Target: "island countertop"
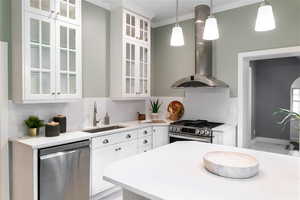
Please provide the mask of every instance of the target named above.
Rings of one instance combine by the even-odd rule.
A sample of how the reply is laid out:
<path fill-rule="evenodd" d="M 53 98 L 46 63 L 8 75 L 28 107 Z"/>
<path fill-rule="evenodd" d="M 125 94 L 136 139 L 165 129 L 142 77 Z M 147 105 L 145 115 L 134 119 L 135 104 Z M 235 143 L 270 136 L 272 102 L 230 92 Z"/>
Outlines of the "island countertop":
<path fill-rule="evenodd" d="M 172 144 L 138 155 L 114 163 L 105 170 L 104 179 L 117 185 L 128 191 L 152 200 L 251 200 L 300 200 L 300 158 L 264 152 L 219 145 L 194 142 L 177 142 Z M 207 152 L 218 150 L 236 152 L 242 152 L 256 157 L 260 165 L 260 170 L 258 176 L 248 179 L 230 179 L 217 176 L 210 173 L 203 167 L 203 155 Z"/>

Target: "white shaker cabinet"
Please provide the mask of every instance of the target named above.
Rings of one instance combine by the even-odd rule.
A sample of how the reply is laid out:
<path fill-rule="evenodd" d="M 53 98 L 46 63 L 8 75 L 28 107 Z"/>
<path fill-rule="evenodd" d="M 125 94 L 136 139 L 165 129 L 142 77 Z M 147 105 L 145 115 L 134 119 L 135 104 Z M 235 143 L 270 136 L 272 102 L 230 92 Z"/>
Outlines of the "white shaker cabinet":
<path fill-rule="evenodd" d="M 26 12 L 30 12 L 45 16 L 50 18 L 54 18 L 69 23 L 80 25 L 81 13 L 81 0 L 23 0 L 25 4 L 25 8 Z"/>
<path fill-rule="evenodd" d="M 151 50 L 150 47 L 150 21 L 146 18 L 121 8 L 111 10 L 111 87 L 110 89 L 111 97 L 117 98 L 124 97 L 149 97 L 150 95 L 150 55 Z"/>
<path fill-rule="evenodd" d="M 92 197 L 98 194 L 114 187 L 114 185 L 108 182 L 103 180 L 103 176 L 104 170 L 108 165 L 115 161 L 117 161 L 128 157 L 134 155 L 138 153 L 138 141 L 135 137 L 135 132 L 126 132 L 126 136 L 132 135 L 132 138 L 127 137 L 121 140 L 120 139 L 123 133 L 119 133 L 109 136 L 105 136 L 93 139 L 92 144 L 95 139 L 95 145 L 92 145 L 92 174 L 91 178 L 92 184 Z M 100 146 L 100 143 L 96 144 L 98 142 L 96 140 L 103 141 L 105 144 Z M 121 143 L 112 144 L 108 144 L 112 141 L 118 141 Z"/>
<path fill-rule="evenodd" d="M 169 126 L 154 126 L 153 129 L 153 148 L 155 148 L 165 145 L 169 144 L 168 127 Z"/>
<path fill-rule="evenodd" d="M 12 0 L 11 12 L 12 14 L 12 95 L 14 102 L 23 103 L 63 102 L 72 99 L 77 99 L 81 98 L 81 26 L 81 0 Z M 67 5 L 67 16 L 72 21 L 64 20 L 59 17 L 60 11 L 59 5 Z"/>

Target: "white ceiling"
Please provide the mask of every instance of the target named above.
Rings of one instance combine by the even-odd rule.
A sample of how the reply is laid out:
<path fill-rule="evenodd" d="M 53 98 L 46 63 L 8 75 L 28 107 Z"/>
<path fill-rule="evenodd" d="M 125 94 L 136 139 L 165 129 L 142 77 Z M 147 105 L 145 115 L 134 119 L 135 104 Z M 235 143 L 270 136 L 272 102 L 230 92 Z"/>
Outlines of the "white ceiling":
<path fill-rule="evenodd" d="M 112 8 L 121 4 L 125 7 L 131 7 L 143 9 L 152 20 L 154 26 L 158 26 L 173 23 L 175 15 L 176 0 L 87 0 L 97 4 L 101 6 L 101 5 L 107 8 Z M 214 8 L 214 12 L 217 12 L 239 7 L 259 2 L 263 0 L 214 0 L 213 2 Z M 209 5 L 209 0 L 179 0 L 179 14 L 182 20 L 192 18 L 193 12 L 195 6 L 201 4 L 205 4 Z"/>

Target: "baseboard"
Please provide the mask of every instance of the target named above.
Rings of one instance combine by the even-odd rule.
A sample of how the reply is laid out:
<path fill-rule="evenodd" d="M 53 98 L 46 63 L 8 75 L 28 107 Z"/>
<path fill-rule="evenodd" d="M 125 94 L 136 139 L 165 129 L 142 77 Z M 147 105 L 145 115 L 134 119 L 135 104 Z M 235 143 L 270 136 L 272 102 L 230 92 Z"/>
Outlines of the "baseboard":
<path fill-rule="evenodd" d="M 262 142 L 276 144 L 287 145 L 291 142 L 289 140 L 277 139 L 273 138 L 257 137 L 253 139 L 252 142 Z"/>

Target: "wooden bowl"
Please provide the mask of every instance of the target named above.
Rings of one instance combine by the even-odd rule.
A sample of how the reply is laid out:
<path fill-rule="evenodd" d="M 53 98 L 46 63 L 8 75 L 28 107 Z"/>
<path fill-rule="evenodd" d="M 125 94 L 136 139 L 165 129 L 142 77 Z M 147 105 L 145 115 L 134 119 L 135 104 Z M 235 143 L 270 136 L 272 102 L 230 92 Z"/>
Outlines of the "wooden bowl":
<path fill-rule="evenodd" d="M 214 152 L 209 152 L 204 155 L 203 159 L 205 168 L 210 172 L 217 175 L 224 177 L 238 179 L 244 179 L 252 177 L 258 174 L 259 168 L 259 164 L 256 158 L 247 154 L 236 152 L 216 151 Z"/>
<path fill-rule="evenodd" d="M 173 121 L 179 120 L 183 115 L 184 113 L 184 107 L 182 103 L 178 101 L 173 101 L 168 105 L 169 119 Z"/>

